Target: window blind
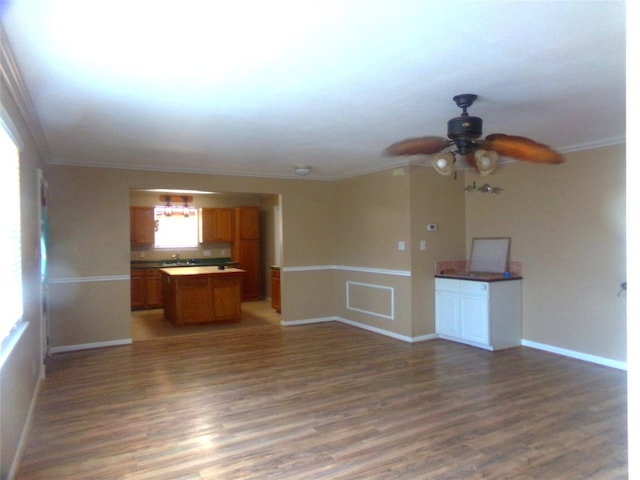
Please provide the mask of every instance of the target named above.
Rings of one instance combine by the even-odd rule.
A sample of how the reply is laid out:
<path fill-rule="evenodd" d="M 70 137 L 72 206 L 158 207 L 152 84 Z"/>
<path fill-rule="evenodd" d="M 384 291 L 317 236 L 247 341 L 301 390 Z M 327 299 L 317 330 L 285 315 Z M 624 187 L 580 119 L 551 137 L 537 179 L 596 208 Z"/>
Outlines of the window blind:
<path fill-rule="evenodd" d="M 0 303 L 3 307 L 0 317 L 0 341 L 4 340 L 11 332 L 14 327 L 22 320 L 23 310 L 22 273 L 21 244 L 20 174 L 19 151 L 2 122 L 0 122 L 0 176 L 3 180 L 2 191 L 10 201 L 11 209 L 4 208 L 0 232 L 0 251 L 3 252 L 7 278 L 0 290 Z"/>

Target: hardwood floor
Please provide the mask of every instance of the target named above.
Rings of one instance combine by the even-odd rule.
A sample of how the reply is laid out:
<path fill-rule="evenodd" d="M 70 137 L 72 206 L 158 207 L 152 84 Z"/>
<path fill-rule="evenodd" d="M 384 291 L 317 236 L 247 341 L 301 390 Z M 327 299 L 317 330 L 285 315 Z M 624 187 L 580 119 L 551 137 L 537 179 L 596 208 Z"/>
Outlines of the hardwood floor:
<path fill-rule="evenodd" d="M 626 373 L 522 347 L 494 353 L 440 340 L 409 344 L 336 322 L 285 328 L 269 323 L 251 328 L 225 329 L 207 334 L 161 338 L 118 347 L 59 354 L 52 359 L 36 410 L 17 480 L 58 479 L 164 479 L 179 480 L 224 479 L 617 479 L 627 478 Z"/>
<path fill-rule="evenodd" d="M 254 328 L 269 325 L 279 325 L 281 316 L 271 306 L 271 300 L 246 301 L 241 303 L 242 317 L 241 322 L 222 322 L 199 325 L 188 324 L 177 327 L 173 326 L 165 317 L 162 309 L 144 310 L 131 311 L 131 337 L 134 342 L 165 337 L 171 337 L 206 334 L 228 329 L 236 330 L 242 328 Z"/>

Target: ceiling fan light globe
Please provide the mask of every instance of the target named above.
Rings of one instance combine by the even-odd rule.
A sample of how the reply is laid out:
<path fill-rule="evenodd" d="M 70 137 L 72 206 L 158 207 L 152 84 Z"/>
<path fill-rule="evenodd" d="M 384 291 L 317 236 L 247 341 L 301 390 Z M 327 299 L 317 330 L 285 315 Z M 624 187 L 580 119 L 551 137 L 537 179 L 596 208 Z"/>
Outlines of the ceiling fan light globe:
<path fill-rule="evenodd" d="M 498 154 L 494 151 L 489 151 L 481 149 L 478 149 L 474 154 L 477 169 L 482 176 L 485 176 L 491 173 L 497 168 L 498 164 Z"/>
<path fill-rule="evenodd" d="M 439 174 L 447 176 L 453 174 L 454 169 L 453 165 L 454 163 L 454 157 L 453 153 L 449 152 L 445 152 L 438 155 L 433 162 L 433 165 L 435 169 Z"/>

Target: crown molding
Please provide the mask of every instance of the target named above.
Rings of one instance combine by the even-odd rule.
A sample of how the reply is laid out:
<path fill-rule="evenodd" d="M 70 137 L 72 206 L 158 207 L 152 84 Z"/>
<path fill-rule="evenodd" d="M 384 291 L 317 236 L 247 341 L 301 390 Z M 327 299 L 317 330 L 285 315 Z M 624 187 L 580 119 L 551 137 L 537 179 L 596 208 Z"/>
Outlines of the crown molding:
<path fill-rule="evenodd" d="M 35 111 L 31 97 L 22 78 L 19 68 L 16 62 L 7 37 L 3 29 L 0 29 L 0 77 L 5 84 L 17 107 L 43 161 L 45 161 L 50 158 L 50 153 L 42 128 Z"/>
<path fill-rule="evenodd" d="M 590 142 L 579 144 L 577 144 L 559 149 L 558 150 L 562 153 L 566 153 L 589 150 L 611 146 L 618 145 L 626 143 L 626 135 L 620 135 L 601 139 Z"/>

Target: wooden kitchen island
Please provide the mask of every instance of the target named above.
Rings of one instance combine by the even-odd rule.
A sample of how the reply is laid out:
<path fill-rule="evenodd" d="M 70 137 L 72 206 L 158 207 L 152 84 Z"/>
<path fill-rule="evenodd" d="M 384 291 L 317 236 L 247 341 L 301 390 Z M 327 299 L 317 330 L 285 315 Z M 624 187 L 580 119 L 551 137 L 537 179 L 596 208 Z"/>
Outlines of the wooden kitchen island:
<path fill-rule="evenodd" d="M 201 324 L 222 321 L 239 321 L 241 317 L 242 282 L 244 274 L 244 270 L 233 268 L 220 269 L 215 266 L 207 266 L 195 267 L 177 267 L 160 269 L 161 277 L 163 305 L 165 318 L 175 326 L 193 324 Z"/>

